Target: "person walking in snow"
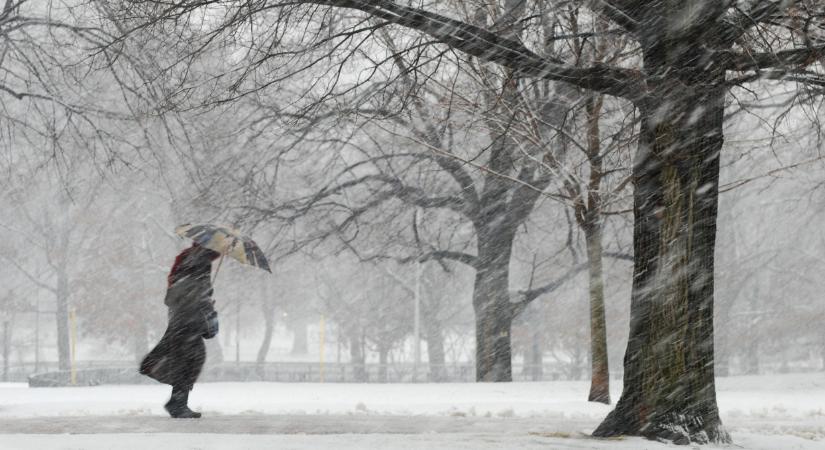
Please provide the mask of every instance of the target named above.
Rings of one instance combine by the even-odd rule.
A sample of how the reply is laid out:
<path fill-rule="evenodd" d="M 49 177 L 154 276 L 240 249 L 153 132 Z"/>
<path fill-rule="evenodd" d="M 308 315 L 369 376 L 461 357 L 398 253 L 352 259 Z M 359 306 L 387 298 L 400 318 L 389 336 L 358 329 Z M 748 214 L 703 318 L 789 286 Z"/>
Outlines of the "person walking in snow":
<path fill-rule="evenodd" d="M 205 345 L 203 339 L 213 338 L 218 332 L 217 313 L 214 308 L 213 293 L 211 278 L 212 262 L 221 254 L 195 243 L 177 256 L 168 278 L 168 289 L 164 302 L 168 308 L 168 326 L 161 340 L 145 357 L 140 366 L 140 373 L 172 387 L 171 397 L 165 405 L 166 411 L 174 418 L 200 418 L 202 413 L 193 411 L 188 406 L 188 396 L 202 369 L 206 355 Z"/>

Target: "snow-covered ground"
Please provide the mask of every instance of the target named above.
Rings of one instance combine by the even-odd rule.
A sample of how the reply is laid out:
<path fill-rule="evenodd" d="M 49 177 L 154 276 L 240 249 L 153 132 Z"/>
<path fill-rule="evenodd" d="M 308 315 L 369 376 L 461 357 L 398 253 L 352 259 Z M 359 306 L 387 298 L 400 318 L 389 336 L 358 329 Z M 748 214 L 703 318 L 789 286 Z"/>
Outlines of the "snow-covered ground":
<path fill-rule="evenodd" d="M 333 448 L 338 449 L 513 449 L 517 448 L 656 449 L 668 446 L 640 439 L 596 440 L 587 436 L 612 407 L 586 402 L 587 382 L 552 382 L 544 383 L 471 384 L 329 384 L 267 383 L 206 383 L 197 385 L 189 401 L 193 408 L 205 412 L 201 420 L 168 420 L 162 407 L 168 396 L 168 387 L 160 385 L 110 386 L 31 389 L 22 384 L 0 384 L 0 449 L 70 448 L 74 449 L 187 448 L 212 449 L 276 448 L 283 449 Z M 734 448 L 765 449 L 825 449 L 825 373 L 815 374 L 720 378 L 717 382 L 719 403 L 724 423 L 734 436 Z M 613 399 L 619 398 L 620 382 L 613 381 Z"/>

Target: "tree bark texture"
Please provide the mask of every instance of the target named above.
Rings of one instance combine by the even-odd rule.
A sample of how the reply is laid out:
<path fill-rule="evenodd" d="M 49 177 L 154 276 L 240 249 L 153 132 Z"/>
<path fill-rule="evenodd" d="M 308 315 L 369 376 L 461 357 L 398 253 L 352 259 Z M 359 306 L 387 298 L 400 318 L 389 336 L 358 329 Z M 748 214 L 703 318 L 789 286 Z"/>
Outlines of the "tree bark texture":
<path fill-rule="evenodd" d="M 591 362 L 591 385 L 588 400 L 608 404 L 610 403 L 609 383 L 609 371 L 602 258 L 602 222 L 601 218 L 602 206 L 601 186 L 603 177 L 603 164 L 601 148 L 601 136 L 599 123 L 603 102 L 603 96 L 592 96 L 587 103 L 587 151 L 590 171 L 587 192 L 587 206 L 579 208 L 580 225 L 584 231 L 587 251 L 589 281 Z"/>
<path fill-rule="evenodd" d="M 634 273 L 631 304 L 630 334 L 624 361 L 624 391 L 615 409 L 594 432 L 595 436 L 638 435 L 681 443 L 729 442 L 730 438 L 721 425 L 716 400 L 714 377 L 713 309 L 714 292 L 714 255 L 718 198 L 719 156 L 723 144 L 724 72 L 700 67 L 691 59 L 683 67 L 666 60 L 667 51 L 653 47 L 645 56 L 645 65 L 663 76 L 651 77 L 650 92 L 645 102 L 639 105 L 642 118 L 640 144 L 634 167 Z"/>
<path fill-rule="evenodd" d="M 602 258 L 602 230 L 601 223 L 597 220 L 585 227 L 585 237 L 587 249 L 589 277 L 590 319 L 591 343 L 591 384 L 588 401 L 610 404 L 609 379 L 609 371 L 606 326 Z"/>
<path fill-rule="evenodd" d="M 514 232 L 508 231 L 495 236 L 486 236 L 486 233 L 479 233 L 479 261 L 476 273 L 473 297 L 476 325 L 476 380 L 482 382 L 507 382 L 512 381 L 511 325 L 513 316 L 509 293 L 509 266 Z"/>

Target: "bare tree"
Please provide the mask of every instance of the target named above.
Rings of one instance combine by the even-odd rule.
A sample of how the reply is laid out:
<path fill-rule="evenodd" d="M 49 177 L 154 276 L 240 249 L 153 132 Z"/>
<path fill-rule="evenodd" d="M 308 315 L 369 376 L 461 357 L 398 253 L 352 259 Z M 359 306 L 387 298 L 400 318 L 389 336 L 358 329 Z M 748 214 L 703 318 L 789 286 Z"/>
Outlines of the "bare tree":
<path fill-rule="evenodd" d="M 404 342 L 412 330 L 412 295 L 393 277 L 369 263 L 352 264 L 347 271 L 340 271 L 337 277 L 330 273 L 318 276 L 319 290 L 322 311 L 329 320 L 337 323 L 349 341 L 351 361 L 355 371 L 354 376 L 357 381 L 367 381 L 367 374 L 365 370 L 366 352 L 371 349 L 378 355 L 379 368 L 377 381 L 385 383 L 388 379 L 388 367 L 390 353 Z M 361 274 L 354 283 L 351 274 L 357 271 Z"/>
<path fill-rule="evenodd" d="M 421 325 L 423 329 L 423 338 L 427 344 L 427 361 L 430 367 L 429 380 L 433 382 L 445 381 L 447 376 L 446 368 L 447 364 L 445 345 L 445 335 L 449 330 L 448 325 L 453 322 L 457 316 L 465 313 L 469 305 L 461 301 L 464 288 L 461 278 L 456 272 L 463 268 L 458 263 L 442 260 L 437 262 L 433 261 L 418 263 L 414 269 L 406 264 L 395 270 L 386 265 L 382 265 L 382 270 L 397 282 L 399 286 L 412 296 L 419 295 Z"/>
<path fill-rule="evenodd" d="M 824 51 L 819 30 L 822 6 L 816 1 L 704 1 L 700 2 L 600 0 L 584 2 L 594 14 L 602 15 L 636 44 L 637 68 L 599 64 L 580 66 L 534 51 L 494 23 L 469 23 L 456 19 L 448 4 L 443 6 L 443 13 L 388 1 L 322 0 L 287 4 L 274 18 L 277 29 L 283 29 L 289 19 L 326 11 L 323 7 L 338 7 L 361 11 L 371 18 L 422 32 L 442 45 L 497 64 L 523 78 L 552 79 L 633 102 L 641 116 L 639 148 L 634 169 L 634 281 L 630 337 L 625 358 L 624 391 L 615 409 L 595 432 L 598 437 L 625 434 L 650 436 L 682 443 L 730 441 L 719 420 L 713 374 L 714 254 L 718 198 L 719 156 L 724 140 L 723 129 L 726 94 L 731 87 L 768 78 L 799 84 L 799 92 L 825 84 L 815 65 Z M 205 6 L 200 2 L 184 2 L 170 6 L 160 2 L 139 2 L 150 21 L 142 29 L 182 22 Z M 227 3 L 208 40 L 242 26 L 250 16 L 264 16 L 273 4 Z M 373 29 L 350 29 L 336 37 L 344 40 Z M 479 243 L 499 237 L 479 232 Z M 251 59 L 267 59 L 272 52 L 261 52 Z M 269 49 L 280 40 L 267 40 L 263 47 Z M 494 319 L 491 328 L 501 327 Z M 497 362 L 490 367 L 506 367 Z"/>
<path fill-rule="evenodd" d="M 68 370 L 70 365 L 69 317 L 70 299 L 78 290 L 72 283 L 77 280 L 76 259 L 81 257 L 75 252 L 91 239 L 93 231 L 89 227 L 86 215 L 94 203 L 99 185 L 95 183 L 84 183 L 74 182 L 71 190 L 57 185 L 57 191 L 34 189 L 30 190 L 18 189 L 9 196 L 16 205 L 17 216 L 7 218 L 0 226 L 18 237 L 18 242 L 25 243 L 28 250 L 24 257 L 18 255 L 0 254 L 5 260 L 34 285 L 55 295 L 56 333 L 59 365 L 60 370 Z M 55 195 L 58 208 L 54 210 L 42 207 L 43 198 L 49 198 Z M 29 181 L 28 188 L 41 187 Z"/>

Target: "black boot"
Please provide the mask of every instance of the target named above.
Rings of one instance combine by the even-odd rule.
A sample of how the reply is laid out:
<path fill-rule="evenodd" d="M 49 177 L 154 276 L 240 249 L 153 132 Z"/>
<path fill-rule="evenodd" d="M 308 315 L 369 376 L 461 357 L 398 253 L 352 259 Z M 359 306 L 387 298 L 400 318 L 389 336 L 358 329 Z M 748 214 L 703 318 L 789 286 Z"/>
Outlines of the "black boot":
<path fill-rule="evenodd" d="M 192 388 L 174 386 L 172 392 L 170 399 L 165 405 L 165 408 L 172 418 L 200 418 L 202 413 L 193 411 L 188 406 L 188 400 L 189 390 Z"/>

